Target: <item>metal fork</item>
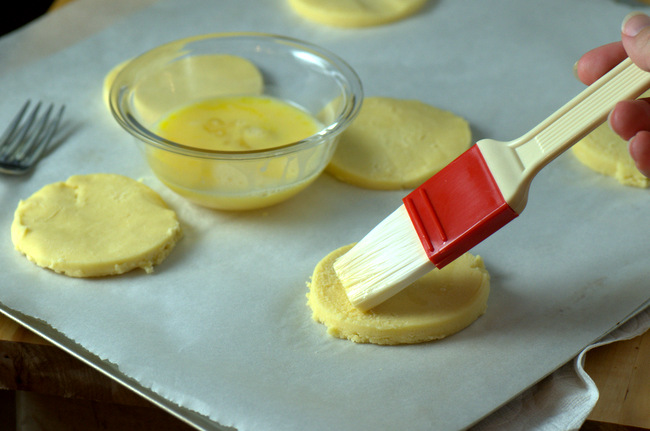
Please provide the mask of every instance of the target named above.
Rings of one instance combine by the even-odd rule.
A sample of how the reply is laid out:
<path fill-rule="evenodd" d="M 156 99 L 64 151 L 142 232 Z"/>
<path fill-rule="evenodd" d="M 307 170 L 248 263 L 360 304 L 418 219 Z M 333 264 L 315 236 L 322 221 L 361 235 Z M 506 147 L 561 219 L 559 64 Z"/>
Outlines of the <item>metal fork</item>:
<path fill-rule="evenodd" d="M 39 160 L 50 143 L 62 118 L 65 106 L 61 106 L 55 116 L 50 120 L 55 105 L 50 105 L 42 116 L 37 117 L 42 104 L 40 100 L 24 121 L 30 103 L 29 99 L 23 106 L 6 130 L 0 139 L 0 173 L 19 175 L 27 173 Z"/>

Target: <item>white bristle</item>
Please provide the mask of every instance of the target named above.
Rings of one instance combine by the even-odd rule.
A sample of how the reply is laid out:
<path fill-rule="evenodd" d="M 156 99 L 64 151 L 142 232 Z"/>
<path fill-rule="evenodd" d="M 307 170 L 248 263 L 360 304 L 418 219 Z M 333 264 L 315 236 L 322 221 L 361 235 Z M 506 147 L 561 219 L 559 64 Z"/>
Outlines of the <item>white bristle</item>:
<path fill-rule="evenodd" d="M 347 293 L 350 302 L 356 307 L 362 310 L 367 310 L 383 302 L 435 268 L 434 264 L 428 258 L 419 239 L 406 209 L 402 205 L 379 224 L 350 250 L 335 261 L 334 268 Z"/>

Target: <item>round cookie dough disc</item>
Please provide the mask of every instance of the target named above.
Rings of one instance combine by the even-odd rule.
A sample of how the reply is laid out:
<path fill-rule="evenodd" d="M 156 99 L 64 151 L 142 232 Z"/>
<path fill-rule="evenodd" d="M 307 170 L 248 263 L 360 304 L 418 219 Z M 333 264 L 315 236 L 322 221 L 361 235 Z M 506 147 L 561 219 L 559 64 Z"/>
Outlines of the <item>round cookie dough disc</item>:
<path fill-rule="evenodd" d="M 456 115 L 416 100 L 405 100 L 381 97 L 370 97 L 365 99 L 358 116 L 348 128 L 342 133 L 335 153 L 327 169 L 330 174 L 342 181 L 365 188 L 388 190 L 414 188 L 432 176 L 467 149 L 471 143 L 471 132 L 467 121 Z"/>
<path fill-rule="evenodd" d="M 468 326 L 486 311 L 489 292 L 489 276 L 481 258 L 467 253 L 440 270 L 434 270 L 399 293 L 371 310 L 363 312 L 352 306 L 332 266 L 335 260 L 353 246 L 349 245 L 335 250 L 323 259 L 316 267 L 309 286 L 308 303 L 313 312 L 313 319 L 326 325 L 328 333 L 335 337 L 344 338 L 360 343 L 370 343 L 386 345 L 420 343 L 442 338 L 458 332 Z"/>
<path fill-rule="evenodd" d="M 360 27 L 378 25 L 398 20 L 413 14 L 418 11 L 426 4 L 428 0 L 289 0 L 290 6 L 300 15 L 315 22 L 332 26 L 345 27 Z"/>
<path fill-rule="evenodd" d="M 595 171 L 599 173 L 613 177 L 619 182 L 624 185 L 645 188 L 650 185 L 650 180 L 638 171 L 633 160 L 629 154 L 627 142 L 612 131 L 606 121 L 572 147 L 572 152 L 580 162 Z"/>
<path fill-rule="evenodd" d="M 148 273 L 168 255 L 181 235 L 181 229 L 176 215 L 155 192 L 145 185 L 127 177 L 110 174 L 73 175 L 66 181 L 47 185 L 19 204 L 16 210 L 11 230 L 12 241 L 17 249 L 38 265 L 72 277 L 93 277 L 125 273 L 135 268 L 142 268 Z"/>

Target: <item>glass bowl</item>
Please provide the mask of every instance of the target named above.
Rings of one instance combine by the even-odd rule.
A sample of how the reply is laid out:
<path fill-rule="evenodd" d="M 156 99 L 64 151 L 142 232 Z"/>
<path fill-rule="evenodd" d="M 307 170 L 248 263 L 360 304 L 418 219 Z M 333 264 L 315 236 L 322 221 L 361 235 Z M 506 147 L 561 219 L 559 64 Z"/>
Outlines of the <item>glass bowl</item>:
<path fill-rule="evenodd" d="M 117 122 L 141 144 L 145 158 L 155 175 L 173 191 L 200 205 L 225 210 L 247 210 L 269 206 L 288 199 L 312 183 L 329 163 L 340 134 L 357 115 L 363 98 L 361 83 L 357 75 L 347 63 L 332 53 L 312 44 L 281 36 L 257 33 L 222 33 L 191 37 L 159 46 L 128 62 L 116 76 L 108 95 L 110 109 Z M 268 97 L 281 100 L 309 114 L 318 123 L 318 130 L 308 137 L 267 149 L 224 151 L 161 137 L 160 124 L 172 113 L 184 107 L 207 100 L 238 96 Z"/>

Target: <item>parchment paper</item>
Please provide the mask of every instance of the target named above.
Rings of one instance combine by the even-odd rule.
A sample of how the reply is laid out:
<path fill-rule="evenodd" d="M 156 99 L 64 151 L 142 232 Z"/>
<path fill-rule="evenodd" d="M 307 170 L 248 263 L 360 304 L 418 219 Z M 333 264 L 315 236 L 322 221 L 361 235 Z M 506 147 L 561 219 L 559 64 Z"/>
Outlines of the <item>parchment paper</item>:
<path fill-rule="evenodd" d="M 507 0 L 432 1 L 420 14 L 395 24 L 363 29 L 336 29 L 311 23 L 295 15 L 283 0 L 161 1 L 56 54 L 0 75 L 0 117 L 8 120 L 27 97 L 67 104 L 67 120 L 57 146 L 27 178 L 3 177 L 0 182 L 0 300 L 5 308 L 49 330 L 66 348 L 91 354 L 100 370 L 126 378 L 136 386 L 211 420 L 201 427 L 231 426 L 243 430 L 463 429 L 470 426 L 554 370 L 649 303 L 650 291 L 647 275 L 647 215 L 650 210 L 649 191 L 622 186 L 583 167 L 568 152 L 543 170 L 534 181 L 525 213 L 472 251 L 483 256 L 493 279 L 488 312 L 465 331 L 437 343 L 395 347 L 359 345 L 329 337 L 312 319 L 305 303 L 306 284 L 316 263 L 332 249 L 357 240 L 399 205 L 404 192 L 366 191 L 324 176 L 299 196 L 274 208 L 244 213 L 220 213 L 191 205 L 164 188 L 151 174 L 131 138 L 112 120 L 101 98 L 103 77 L 114 65 L 161 43 L 199 33 L 234 31 L 262 31 L 296 37 L 324 46 L 347 60 L 359 72 L 367 95 L 416 98 L 464 116 L 471 123 L 475 138 L 513 139 L 520 136 L 584 88 L 572 75 L 573 64 L 585 50 L 619 38 L 620 21 L 629 11 L 642 7 L 635 2 L 547 0 L 544 4 Z M 159 192 L 181 217 L 186 237 L 152 276 L 137 271 L 120 277 L 91 280 L 70 279 L 36 267 L 12 248 L 9 229 L 16 204 L 46 184 L 66 179 L 71 174 L 114 172 L 141 179 Z"/>

